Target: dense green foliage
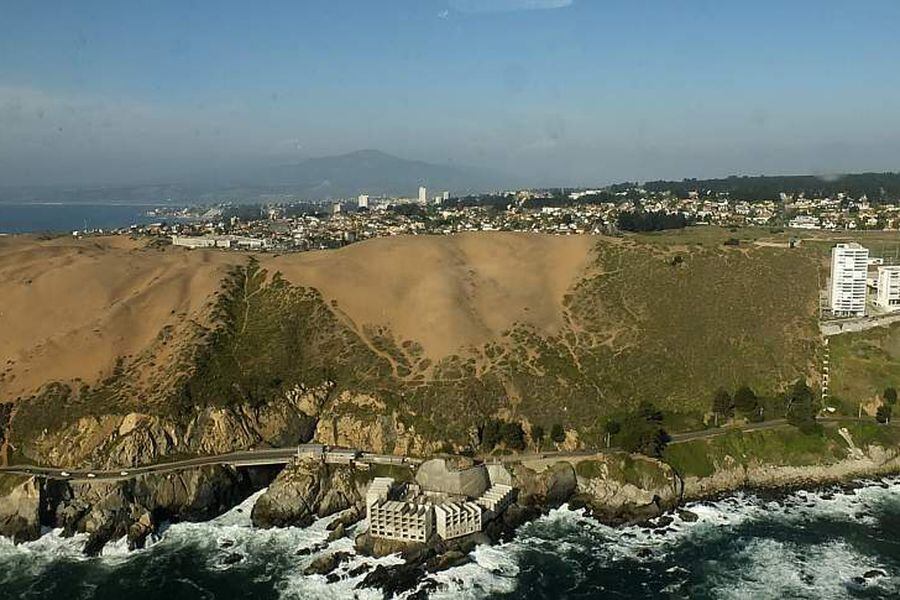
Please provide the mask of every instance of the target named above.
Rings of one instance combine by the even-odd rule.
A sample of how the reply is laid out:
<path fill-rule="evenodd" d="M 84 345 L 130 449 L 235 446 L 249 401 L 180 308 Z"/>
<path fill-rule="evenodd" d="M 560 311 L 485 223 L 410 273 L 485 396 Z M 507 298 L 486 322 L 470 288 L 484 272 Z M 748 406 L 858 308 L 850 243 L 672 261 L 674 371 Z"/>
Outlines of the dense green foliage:
<path fill-rule="evenodd" d="M 788 422 L 797 427 L 801 431 L 805 433 L 813 433 L 818 432 L 820 428 L 817 424 L 815 420 L 820 407 L 816 401 L 813 392 L 808 385 L 805 380 L 798 380 L 792 387 L 788 395 L 786 414 Z"/>
<path fill-rule="evenodd" d="M 645 183 L 643 187 L 649 191 L 661 192 L 670 190 L 682 197 L 687 197 L 688 192 L 696 191 L 701 192 L 727 193 L 737 199 L 750 201 L 767 200 L 779 200 L 779 193 L 803 194 L 807 197 L 817 197 L 834 196 L 841 191 L 855 198 L 865 195 L 873 202 L 894 202 L 900 199 L 900 173 L 870 173 L 852 174 L 831 178 L 825 178 L 811 175 L 793 176 L 734 176 L 718 179 L 685 179 L 681 181 L 654 181 Z"/>
<path fill-rule="evenodd" d="M 199 357 L 196 369 L 181 389 L 181 405 L 227 405 L 239 403 L 261 405 L 280 397 L 297 385 L 314 386 L 323 382 L 362 383 L 367 375 L 387 374 L 387 365 L 340 325 L 315 291 L 290 285 L 277 273 L 271 277 L 252 258 L 246 266 L 234 269 L 226 278 L 216 304 L 213 317 L 217 325 Z"/>
<path fill-rule="evenodd" d="M 618 215 L 617 222 L 617 226 L 622 230 L 635 232 L 658 231 L 670 229 L 678 229 L 686 227 L 689 223 L 687 217 L 680 213 L 670 213 L 655 211 L 635 211 L 631 212 L 622 212 Z"/>

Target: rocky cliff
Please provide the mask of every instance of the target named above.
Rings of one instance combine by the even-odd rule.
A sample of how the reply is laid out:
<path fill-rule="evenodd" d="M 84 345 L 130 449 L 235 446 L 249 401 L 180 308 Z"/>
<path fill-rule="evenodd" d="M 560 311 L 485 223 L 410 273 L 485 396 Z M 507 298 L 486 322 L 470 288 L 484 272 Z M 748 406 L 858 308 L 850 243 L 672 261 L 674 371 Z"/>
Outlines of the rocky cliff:
<path fill-rule="evenodd" d="M 684 499 L 698 499 L 743 488 L 802 487 L 896 473 L 900 472 L 900 448 L 886 448 L 874 443 L 863 448 L 852 448 L 846 458 L 830 463 L 802 466 L 773 465 L 755 461 L 745 464 L 726 456 L 724 463 L 711 475 L 704 477 L 689 476 L 684 478 Z"/>
<path fill-rule="evenodd" d="M 300 459 L 287 465 L 257 501 L 251 514 L 254 525 L 260 527 L 308 526 L 315 520 L 353 507 L 360 511 L 367 481 L 360 478 L 354 467 L 342 465 L 328 465 L 313 459 Z"/>

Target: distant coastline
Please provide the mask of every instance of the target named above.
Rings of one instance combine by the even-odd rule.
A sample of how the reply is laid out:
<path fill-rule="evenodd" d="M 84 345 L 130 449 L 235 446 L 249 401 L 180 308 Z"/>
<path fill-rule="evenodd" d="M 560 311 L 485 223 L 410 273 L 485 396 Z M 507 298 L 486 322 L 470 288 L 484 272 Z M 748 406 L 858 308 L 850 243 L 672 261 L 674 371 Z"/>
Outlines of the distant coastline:
<path fill-rule="evenodd" d="M 43 203 L 0 203 L 0 233 L 12 234 L 31 233 L 69 233 L 86 229 L 94 230 L 99 229 L 108 230 L 121 228 L 136 224 L 144 224 L 159 221 L 160 217 L 147 215 L 147 210 L 160 204 L 78 204 L 42 202 Z"/>

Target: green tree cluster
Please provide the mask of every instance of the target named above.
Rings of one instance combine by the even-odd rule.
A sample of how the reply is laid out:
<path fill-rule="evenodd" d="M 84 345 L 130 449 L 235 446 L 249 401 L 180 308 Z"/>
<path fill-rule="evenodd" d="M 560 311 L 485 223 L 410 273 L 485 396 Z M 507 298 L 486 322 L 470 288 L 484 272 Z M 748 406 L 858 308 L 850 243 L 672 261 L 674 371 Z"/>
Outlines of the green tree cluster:
<path fill-rule="evenodd" d="M 484 423 L 481 433 L 481 443 L 483 448 L 489 451 L 502 444 L 511 450 L 521 451 L 526 448 L 525 439 L 525 433 L 521 423 L 517 422 L 505 421 L 497 419 L 490 419 Z"/>
<path fill-rule="evenodd" d="M 797 427 L 801 432 L 809 434 L 819 432 L 821 428 L 816 421 L 816 417 L 819 407 L 815 399 L 815 395 L 804 379 L 795 382 L 788 394 L 787 400 L 786 415 L 788 422 Z"/>
<path fill-rule="evenodd" d="M 663 427 L 663 412 L 650 402 L 643 402 L 637 410 L 624 418 L 616 437 L 622 448 L 630 452 L 635 452 L 655 457 L 660 457 L 670 439 L 668 434 Z"/>

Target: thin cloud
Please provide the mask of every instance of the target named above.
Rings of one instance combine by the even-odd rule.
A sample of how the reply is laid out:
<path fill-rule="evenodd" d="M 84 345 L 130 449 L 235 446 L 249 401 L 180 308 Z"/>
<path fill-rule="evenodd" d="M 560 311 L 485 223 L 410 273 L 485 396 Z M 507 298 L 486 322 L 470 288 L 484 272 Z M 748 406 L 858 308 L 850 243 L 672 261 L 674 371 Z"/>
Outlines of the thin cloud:
<path fill-rule="evenodd" d="M 491 13 L 536 10 L 544 10 L 564 8 L 572 5 L 575 0 L 450 0 L 450 5 L 454 10 L 464 13 Z"/>

